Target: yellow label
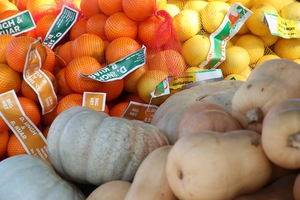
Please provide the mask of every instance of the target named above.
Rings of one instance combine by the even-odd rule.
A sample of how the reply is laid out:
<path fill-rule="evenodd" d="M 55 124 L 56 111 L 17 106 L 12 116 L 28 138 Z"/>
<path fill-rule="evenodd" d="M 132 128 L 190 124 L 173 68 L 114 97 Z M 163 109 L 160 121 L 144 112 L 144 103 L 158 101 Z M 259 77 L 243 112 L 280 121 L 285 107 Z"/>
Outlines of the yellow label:
<path fill-rule="evenodd" d="M 13 90 L 7 92 L 0 95 L 0 114 L 2 118 L 12 131 L 17 137 L 28 154 L 42 158 L 44 160 L 49 160 L 49 158 L 46 146 L 46 140 L 42 133 L 35 125 L 26 115 L 19 102 L 17 96 Z"/>
<path fill-rule="evenodd" d="M 182 75 L 180 75 L 176 77 L 172 77 L 169 84 L 171 89 L 179 89 L 183 87 L 185 85 L 196 82 L 196 74 L 194 73 L 185 73 Z"/>
<path fill-rule="evenodd" d="M 152 119 L 154 114 L 158 108 L 158 106 L 146 104 L 130 101 L 122 116 L 121 117 L 129 119 L 131 119 L 143 121 L 147 123 L 151 123 Z"/>
<path fill-rule="evenodd" d="M 42 114 L 45 114 L 52 111 L 56 106 L 57 104 L 57 97 L 52 83 L 48 76 L 42 71 L 40 70 L 41 66 L 41 59 L 39 53 L 37 49 L 33 49 L 31 44 L 31 46 L 27 54 L 26 62 L 24 67 L 23 78 L 30 87 L 34 90 L 38 97 L 42 110 Z"/>
<path fill-rule="evenodd" d="M 103 111 L 105 110 L 106 94 L 106 93 L 88 92 L 84 92 L 83 95 L 83 99 L 82 106 L 88 107 L 97 111 Z"/>
<path fill-rule="evenodd" d="M 281 35 L 285 38 L 299 38 L 300 36 L 299 24 L 298 21 L 294 20 L 292 20 L 284 19 L 279 16 L 278 15 L 278 20 L 277 33 Z"/>

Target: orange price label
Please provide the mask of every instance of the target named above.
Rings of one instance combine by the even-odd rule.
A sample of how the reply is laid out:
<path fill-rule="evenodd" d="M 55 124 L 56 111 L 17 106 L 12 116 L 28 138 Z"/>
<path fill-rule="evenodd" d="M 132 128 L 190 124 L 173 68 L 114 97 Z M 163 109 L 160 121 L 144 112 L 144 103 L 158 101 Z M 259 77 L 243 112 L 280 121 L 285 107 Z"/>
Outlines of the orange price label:
<path fill-rule="evenodd" d="M 129 119 L 139 120 L 149 123 L 151 122 L 154 114 L 158 108 L 158 106 L 154 105 L 144 104 L 132 101 L 131 100 L 121 117 Z"/>
<path fill-rule="evenodd" d="M 103 111 L 105 110 L 106 94 L 107 93 L 89 92 L 84 92 L 83 95 L 83 99 L 82 106 L 88 107 L 93 109 L 97 111 Z"/>
<path fill-rule="evenodd" d="M 30 47 L 28 51 L 24 68 L 23 74 L 23 78 L 30 87 L 34 90 L 38 97 L 42 110 L 42 114 L 45 114 L 52 111 L 56 106 L 57 104 L 57 97 L 52 83 L 48 76 L 42 71 L 40 70 L 41 66 L 41 58 L 38 51 L 34 48 L 33 43 Z"/>
<path fill-rule="evenodd" d="M 20 103 L 14 90 L 12 90 L 7 92 L 0 95 L 0 114 L 2 118 L 12 131 L 17 137 L 28 154 L 42 158 L 44 160 L 49 160 L 46 144 L 46 140 L 42 133 L 35 125 L 26 115 Z"/>

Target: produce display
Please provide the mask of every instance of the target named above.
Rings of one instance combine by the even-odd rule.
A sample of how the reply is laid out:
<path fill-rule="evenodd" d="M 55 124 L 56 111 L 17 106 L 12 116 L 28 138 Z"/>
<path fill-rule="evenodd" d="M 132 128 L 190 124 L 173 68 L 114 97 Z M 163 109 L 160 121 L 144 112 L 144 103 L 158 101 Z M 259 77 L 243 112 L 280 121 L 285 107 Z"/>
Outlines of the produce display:
<path fill-rule="evenodd" d="M 300 200 L 300 114 L 300 17 L 300 2 L 294 0 L 92 0 L 0 0 L 0 200 L 16 199 L 21 200 L 59 199 L 70 200 L 233 200 Z"/>

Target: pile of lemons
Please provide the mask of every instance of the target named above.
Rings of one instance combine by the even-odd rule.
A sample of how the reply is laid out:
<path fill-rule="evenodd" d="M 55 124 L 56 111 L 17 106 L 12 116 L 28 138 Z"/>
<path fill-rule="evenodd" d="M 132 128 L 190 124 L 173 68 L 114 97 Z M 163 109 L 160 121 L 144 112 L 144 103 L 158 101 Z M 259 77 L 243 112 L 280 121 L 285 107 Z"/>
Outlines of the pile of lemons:
<path fill-rule="evenodd" d="M 285 19 L 300 20 L 300 3 L 294 0 L 201 0 L 167 0 L 166 11 L 172 16 L 174 28 L 177 30 L 179 38 L 182 43 L 183 56 L 189 67 L 194 67 L 198 66 L 205 61 L 209 52 L 211 43 L 209 37 L 221 24 L 230 7 L 235 3 L 240 3 L 245 7 L 252 11 L 251 15 L 246 21 L 235 36 L 228 41 L 226 45 L 226 59 L 218 66 L 222 71 L 225 79 L 230 79 L 245 80 L 254 68 L 258 66 L 263 62 L 270 59 L 285 58 L 300 63 L 300 39 L 296 38 L 287 39 L 277 36 L 272 35 L 267 24 L 262 21 L 263 15 L 263 11 L 277 15 Z"/>

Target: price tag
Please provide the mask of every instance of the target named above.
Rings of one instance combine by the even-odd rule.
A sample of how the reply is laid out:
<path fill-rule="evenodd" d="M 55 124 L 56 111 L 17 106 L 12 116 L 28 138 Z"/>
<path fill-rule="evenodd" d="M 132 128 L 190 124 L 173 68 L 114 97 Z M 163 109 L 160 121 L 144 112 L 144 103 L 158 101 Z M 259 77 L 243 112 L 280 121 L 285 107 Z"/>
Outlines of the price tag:
<path fill-rule="evenodd" d="M 154 114 L 158 108 L 158 106 L 154 105 L 144 104 L 132 101 L 130 101 L 124 112 L 121 117 L 133 120 L 139 120 L 147 123 L 151 123 L 152 119 Z"/>
<path fill-rule="evenodd" d="M 34 91 L 37 95 L 42 109 L 42 113 L 43 115 L 52 111 L 56 107 L 58 100 L 52 83 L 48 76 L 42 71 L 40 70 L 41 66 L 41 58 L 38 51 L 34 48 L 33 44 L 34 44 L 39 41 L 37 39 L 35 42 L 31 44 L 27 53 L 26 59 L 23 72 L 23 78 L 26 82 Z"/>
<path fill-rule="evenodd" d="M 105 110 L 106 94 L 107 93 L 90 92 L 84 92 L 83 95 L 83 99 L 82 106 L 88 107 L 97 111 L 103 111 Z"/>
<path fill-rule="evenodd" d="M 31 30 L 35 28 L 36 28 L 36 24 L 35 24 L 31 14 L 28 10 L 26 10 L 17 14 L 5 19 L 0 21 L 0 35 L 7 34 L 13 35 L 14 36 L 19 35 L 23 33 Z"/>
<path fill-rule="evenodd" d="M 28 154 L 31 155 L 36 156 L 49 161 L 49 157 L 46 146 L 46 140 L 42 133 L 35 125 L 26 115 L 13 89 L 7 92 L 0 95 L 0 115 L 5 122 L 10 128 L 17 137 Z"/>

